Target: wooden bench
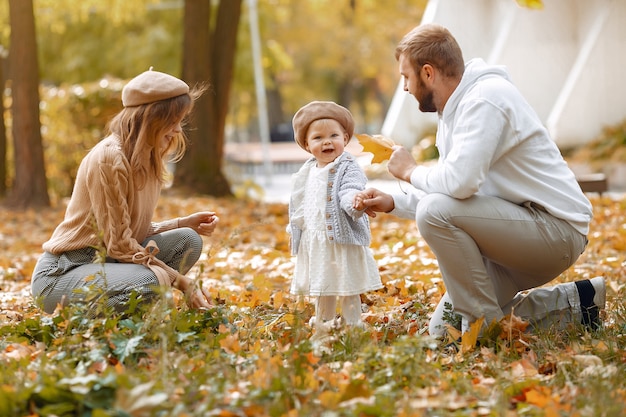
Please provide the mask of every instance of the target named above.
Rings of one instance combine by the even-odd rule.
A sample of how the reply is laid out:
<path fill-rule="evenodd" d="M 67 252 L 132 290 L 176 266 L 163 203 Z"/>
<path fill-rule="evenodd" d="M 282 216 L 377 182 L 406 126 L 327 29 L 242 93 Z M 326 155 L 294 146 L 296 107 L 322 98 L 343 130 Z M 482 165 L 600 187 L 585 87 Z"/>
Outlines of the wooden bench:
<path fill-rule="evenodd" d="M 604 192 L 608 191 L 608 182 L 605 174 L 601 173 L 595 173 L 589 174 L 579 175 L 576 177 L 579 185 L 584 193 L 591 192 L 597 193 L 601 196 Z"/>

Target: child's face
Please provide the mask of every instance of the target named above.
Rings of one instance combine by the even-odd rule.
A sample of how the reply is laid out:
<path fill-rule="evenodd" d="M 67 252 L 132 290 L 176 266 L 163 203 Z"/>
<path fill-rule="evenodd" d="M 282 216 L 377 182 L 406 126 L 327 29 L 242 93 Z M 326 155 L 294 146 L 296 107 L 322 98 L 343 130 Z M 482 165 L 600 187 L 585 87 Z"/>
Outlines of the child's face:
<path fill-rule="evenodd" d="M 317 167 L 323 167 L 332 162 L 343 153 L 345 146 L 350 138 L 340 123 L 332 119 L 322 119 L 312 122 L 309 126 L 306 136 L 306 150 L 312 154 L 317 160 Z"/>

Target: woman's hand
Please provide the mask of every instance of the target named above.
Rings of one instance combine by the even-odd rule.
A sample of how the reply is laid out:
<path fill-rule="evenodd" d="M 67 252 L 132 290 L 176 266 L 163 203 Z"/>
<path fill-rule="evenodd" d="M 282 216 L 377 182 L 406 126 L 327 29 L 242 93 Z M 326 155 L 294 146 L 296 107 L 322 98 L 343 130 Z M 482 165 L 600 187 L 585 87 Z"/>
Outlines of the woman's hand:
<path fill-rule="evenodd" d="M 207 211 L 208 212 L 199 212 L 192 214 L 188 216 L 179 218 L 179 227 L 187 227 L 191 228 L 201 235 L 210 236 L 216 228 L 219 218 L 216 213 Z"/>
<path fill-rule="evenodd" d="M 207 309 L 212 307 L 210 294 L 207 290 L 203 288 L 201 280 L 199 281 L 193 280 L 187 277 L 181 276 L 177 281 L 176 287 L 184 293 L 186 302 L 191 309 Z"/>

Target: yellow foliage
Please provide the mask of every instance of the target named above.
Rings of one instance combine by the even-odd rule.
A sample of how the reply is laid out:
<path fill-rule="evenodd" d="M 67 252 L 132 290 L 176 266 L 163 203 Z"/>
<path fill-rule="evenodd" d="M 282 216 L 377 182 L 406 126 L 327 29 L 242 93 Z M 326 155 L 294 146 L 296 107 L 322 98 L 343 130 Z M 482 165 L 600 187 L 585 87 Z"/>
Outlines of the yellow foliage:
<path fill-rule="evenodd" d="M 393 151 L 392 147 L 396 144 L 392 140 L 381 135 L 376 135 L 372 136 L 365 134 L 354 134 L 363 148 L 363 152 L 369 152 L 373 154 L 372 163 L 381 163 L 389 159 Z"/>
<path fill-rule="evenodd" d="M 543 9 L 544 5 L 542 0 L 517 0 L 517 2 L 520 6 L 532 9 Z"/>
<path fill-rule="evenodd" d="M 480 318 L 470 325 L 470 329 L 463 334 L 461 338 L 461 352 L 465 353 L 472 351 L 475 347 L 478 340 L 478 336 L 480 335 L 484 321 L 484 318 Z"/>

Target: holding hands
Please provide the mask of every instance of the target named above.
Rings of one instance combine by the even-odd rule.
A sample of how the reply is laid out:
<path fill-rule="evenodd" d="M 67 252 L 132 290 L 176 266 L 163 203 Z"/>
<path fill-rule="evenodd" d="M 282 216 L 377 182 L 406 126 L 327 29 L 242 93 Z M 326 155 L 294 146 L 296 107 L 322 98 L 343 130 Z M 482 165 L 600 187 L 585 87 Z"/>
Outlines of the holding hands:
<path fill-rule="evenodd" d="M 356 194 L 353 201 L 353 207 L 357 210 L 363 211 L 371 217 L 376 217 L 376 212 L 383 212 L 387 213 L 391 211 L 395 208 L 395 203 L 391 195 L 374 188 L 370 188 Z M 410 178 L 413 171 L 417 166 L 416 161 L 408 150 L 402 146 L 394 145 L 392 148 L 393 151 L 388 162 L 388 171 L 395 177 L 410 183 Z"/>
<path fill-rule="evenodd" d="M 356 194 L 353 201 L 353 206 L 357 211 L 365 210 L 365 213 L 371 217 L 376 217 L 376 212 L 389 212 L 393 210 L 395 206 L 394 201 L 392 196 L 377 189 L 373 188 L 369 188 Z"/>

